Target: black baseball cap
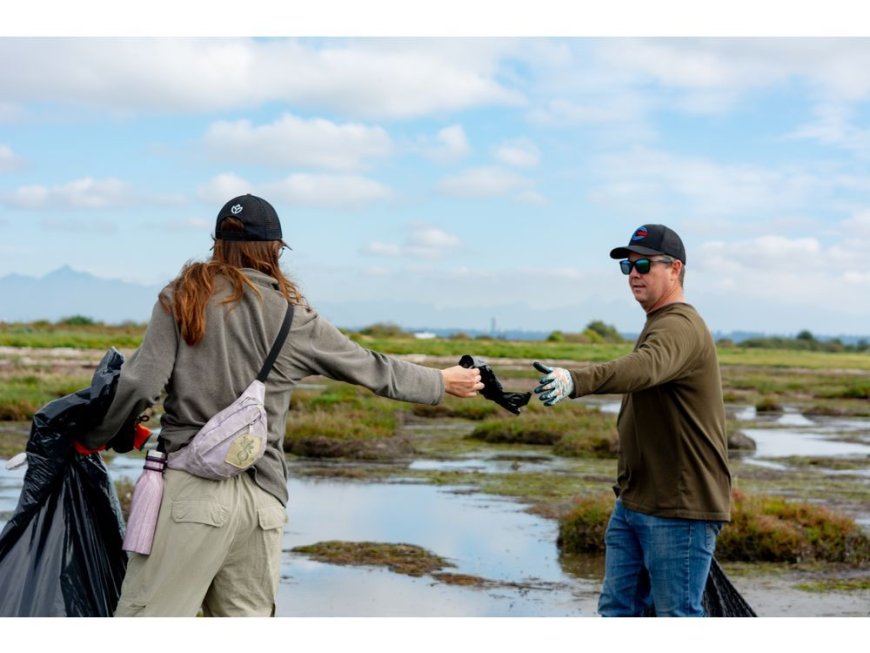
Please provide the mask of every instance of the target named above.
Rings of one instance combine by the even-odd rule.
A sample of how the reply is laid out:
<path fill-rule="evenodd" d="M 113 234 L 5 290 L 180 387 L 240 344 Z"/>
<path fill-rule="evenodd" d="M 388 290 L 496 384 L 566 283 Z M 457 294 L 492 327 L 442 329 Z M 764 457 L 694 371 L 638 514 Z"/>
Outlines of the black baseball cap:
<path fill-rule="evenodd" d="M 272 205 L 264 199 L 250 194 L 246 194 L 232 199 L 225 204 L 217 215 L 214 238 L 222 240 L 243 241 L 265 241 L 282 240 L 282 228 L 276 211 Z M 230 217 L 239 220 L 243 225 L 243 230 L 222 230 L 221 226 L 223 221 Z"/>
<path fill-rule="evenodd" d="M 613 249 L 610 253 L 610 257 L 614 259 L 625 259 L 632 252 L 645 255 L 667 255 L 679 260 L 685 265 L 686 261 L 685 249 L 681 239 L 676 232 L 664 225 L 658 224 L 639 226 L 633 233 L 627 246 Z"/>

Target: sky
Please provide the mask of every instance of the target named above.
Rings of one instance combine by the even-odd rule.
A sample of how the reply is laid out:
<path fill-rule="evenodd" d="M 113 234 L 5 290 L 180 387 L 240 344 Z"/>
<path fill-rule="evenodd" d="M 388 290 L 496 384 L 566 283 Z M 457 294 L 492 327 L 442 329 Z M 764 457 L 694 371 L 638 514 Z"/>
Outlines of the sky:
<path fill-rule="evenodd" d="M 56 13 L 43 30 L 37 13 L 0 37 L 0 273 L 41 277 L 64 265 L 102 277 L 158 286 L 171 280 L 186 261 L 207 259 L 217 210 L 230 198 L 250 191 L 275 205 L 291 248 L 281 262 L 314 307 L 360 303 L 383 307 L 383 320 L 414 325 L 414 306 L 424 304 L 442 312 L 441 326 L 487 330 L 491 322 L 463 323 L 472 310 L 489 314 L 505 329 L 578 331 L 595 318 L 636 333 L 644 318 L 609 250 L 625 244 L 638 226 L 663 222 L 680 233 L 687 250 L 686 296 L 714 331 L 740 330 L 773 333 L 870 334 L 870 269 L 865 263 L 870 224 L 870 38 L 827 35 L 848 31 L 848 21 L 810 37 L 721 34 L 704 23 L 679 29 L 606 29 L 604 35 L 561 28 L 556 16 L 541 24 L 518 12 L 487 33 L 485 14 L 451 36 L 448 11 L 435 21 L 435 35 L 413 24 L 386 29 L 370 16 L 348 31 L 353 14 L 341 14 L 340 28 L 328 36 L 329 14 L 310 19 L 309 32 L 251 20 L 198 32 L 185 24 L 168 34 L 145 23 L 66 28 Z"/>

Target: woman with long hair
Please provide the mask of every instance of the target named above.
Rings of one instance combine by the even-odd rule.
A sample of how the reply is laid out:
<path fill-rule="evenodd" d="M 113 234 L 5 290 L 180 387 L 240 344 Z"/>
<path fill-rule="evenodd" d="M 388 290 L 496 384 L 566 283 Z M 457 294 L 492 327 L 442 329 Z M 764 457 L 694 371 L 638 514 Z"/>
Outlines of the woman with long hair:
<path fill-rule="evenodd" d="M 124 364 L 112 404 L 104 421 L 82 444 L 95 449 L 105 444 L 135 415 L 158 401 L 162 390 L 166 391 L 160 438 L 171 463 L 164 473 L 164 491 L 150 555 L 131 553 L 115 616 L 195 616 L 201 608 L 206 616 L 272 616 L 278 587 L 282 532 L 286 521 L 287 471 L 283 442 L 292 389 L 303 378 L 315 374 L 366 387 L 381 397 L 435 405 L 447 394 L 470 398 L 483 388 L 478 370 L 454 366 L 439 371 L 365 349 L 357 345 L 307 305 L 296 286 L 281 271 L 278 260 L 285 246 L 278 214 L 266 200 L 249 194 L 229 200 L 217 216 L 211 261 L 189 263 L 159 295 L 141 345 Z M 173 467 L 172 460 L 214 415 L 235 401 L 258 374 L 291 305 L 290 329 L 265 382 L 265 406 L 268 430 L 265 452 L 250 468 L 234 476 L 216 481 Z"/>

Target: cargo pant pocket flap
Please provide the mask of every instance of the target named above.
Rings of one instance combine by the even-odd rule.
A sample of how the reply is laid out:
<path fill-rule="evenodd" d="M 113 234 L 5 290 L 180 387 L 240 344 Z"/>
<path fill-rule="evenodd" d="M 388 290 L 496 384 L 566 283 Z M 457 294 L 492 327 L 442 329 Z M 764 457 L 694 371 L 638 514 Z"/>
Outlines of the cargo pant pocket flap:
<path fill-rule="evenodd" d="M 225 507 L 215 502 L 183 500 L 172 502 L 172 517 L 174 521 L 180 523 L 187 522 L 198 523 L 218 527 L 222 527 L 227 522 L 228 516 L 228 512 Z"/>
<path fill-rule="evenodd" d="M 274 507 L 260 508 L 258 511 L 258 516 L 260 528 L 264 530 L 269 530 L 278 528 L 282 528 L 287 521 L 287 514 L 286 509 L 282 506 L 276 506 Z"/>

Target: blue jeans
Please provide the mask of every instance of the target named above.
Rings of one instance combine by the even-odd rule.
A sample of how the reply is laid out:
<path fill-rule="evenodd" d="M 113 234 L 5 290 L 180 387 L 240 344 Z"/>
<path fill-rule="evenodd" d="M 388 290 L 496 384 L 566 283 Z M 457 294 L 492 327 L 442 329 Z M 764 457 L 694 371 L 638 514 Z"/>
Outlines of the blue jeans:
<path fill-rule="evenodd" d="M 625 508 L 621 500 L 617 500 L 605 534 L 606 554 L 604 580 L 597 611 L 603 616 L 641 616 L 650 608 L 654 607 L 656 616 L 704 616 L 702 599 L 718 535 L 722 522 L 657 517 Z"/>

